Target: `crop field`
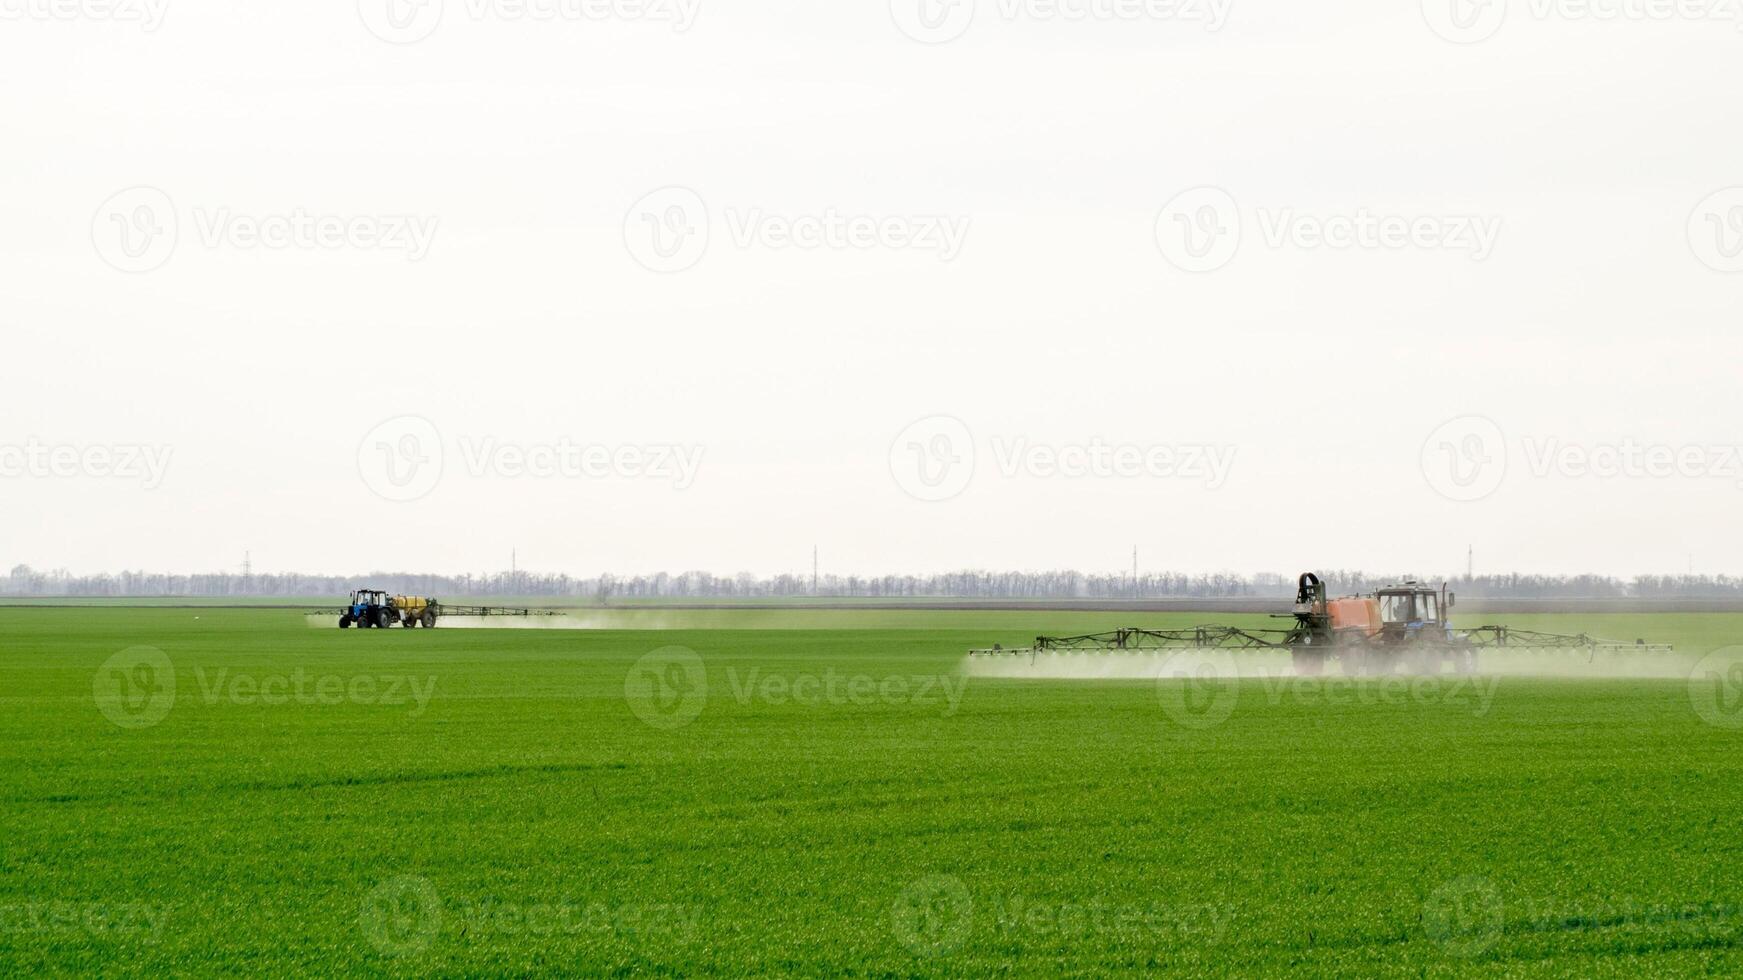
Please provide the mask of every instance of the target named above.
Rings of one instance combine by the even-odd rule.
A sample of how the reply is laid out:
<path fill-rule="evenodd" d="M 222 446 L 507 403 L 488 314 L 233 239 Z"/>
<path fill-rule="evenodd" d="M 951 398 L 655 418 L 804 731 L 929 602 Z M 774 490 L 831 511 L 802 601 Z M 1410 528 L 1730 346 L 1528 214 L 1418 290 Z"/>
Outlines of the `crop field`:
<path fill-rule="evenodd" d="M 1123 625 L 1188 626 L 1204 615 L 870 610 L 642 612 L 616 629 L 314 629 L 296 609 L 0 608 L 0 973 L 198 973 L 968 976 L 1131 972 L 1535 975 L 1736 974 L 1743 970 L 1743 679 L 1727 647 L 1743 641 L 1743 615 L 1529 616 L 1515 625 L 1677 644 L 1679 658 L 1658 677 L 1154 680 L 988 676 L 964 665 L 967 648 Z"/>

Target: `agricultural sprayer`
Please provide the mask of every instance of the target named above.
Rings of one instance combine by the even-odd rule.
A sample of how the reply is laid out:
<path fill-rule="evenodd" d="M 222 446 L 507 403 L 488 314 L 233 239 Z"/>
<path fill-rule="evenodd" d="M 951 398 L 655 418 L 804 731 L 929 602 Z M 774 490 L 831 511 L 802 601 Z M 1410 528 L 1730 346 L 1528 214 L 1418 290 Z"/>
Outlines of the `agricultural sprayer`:
<path fill-rule="evenodd" d="M 390 628 L 394 626 L 434 628 L 441 619 L 451 617 L 470 617 L 555 615 L 549 612 L 510 607 L 448 605 L 427 597 L 390 594 L 383 590 L 361 589 L 351 593 L 348 605 L 340 611 L 338 626 L 343 629 L 354 625 L 360 628 Z"/>
<path fill-rule="evenodd" d="M 1475 672 L 1481 652 L 1500 650 L 1557 650 L 1583 652 L 1590 658 L 1601 652 L 1670 653 L 1670 645 L 1604 640 L 1584 634 L 1553 634 L 1496 625 L 1454 629 L 1449 618 L 1457 597 L 1443 585 L 1437 588 L 1412 580 L 1364 594 L 1328 599 L 1327 587 L 1315 573 L 1301 574 L 1292 613 L 1293 626 L 1285 629 L 1249 629 L 1214 625 L 1162 630 L 1132 628 L 1075 636 L 1040 636 L 1030 648 L 989 648 L 970 650 L 971 656 L 1037 656 L 1050 653 L 1133 653 L 1204 649 L 1288 652 L 1296 674 L 1317 676 L 1334 659 L 1346 675 L 1438 674 L 1449 664 L 1457 673 Z"/>

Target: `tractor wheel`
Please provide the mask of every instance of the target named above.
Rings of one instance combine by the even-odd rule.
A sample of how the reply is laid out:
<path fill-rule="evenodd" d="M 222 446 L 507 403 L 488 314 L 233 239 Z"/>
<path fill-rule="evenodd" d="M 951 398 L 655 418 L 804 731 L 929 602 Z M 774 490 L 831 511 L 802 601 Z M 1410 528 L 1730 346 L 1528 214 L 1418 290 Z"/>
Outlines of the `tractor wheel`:
<path fill-rule="evenodd" d="M 437 615 L 433 609 L 426 608 L 422 614 L 421 621 L 424 628 L 435 628 L 437 621 Z"/>
<path fill-rule="evenodd" d="M 383 608 L 378 612 L 378 628 L 389 628 L 395 623 L 395 615 L 393 611 L 389 609 Z"/>
<path fill-rule="evenodd" d="M 1357 676 L 1366 672 L 1366 657 L 1367 651 L 1353 648 L 1345 648 L 1339 655 L 1340 668 L 1345 676 Z"/>
<path fill-rule="evenodd" d="M 353 624 L 353 618 L 348 614 L 344 614 L 339 619 L 339 628 L 344 629 L 350 628 Z"/>

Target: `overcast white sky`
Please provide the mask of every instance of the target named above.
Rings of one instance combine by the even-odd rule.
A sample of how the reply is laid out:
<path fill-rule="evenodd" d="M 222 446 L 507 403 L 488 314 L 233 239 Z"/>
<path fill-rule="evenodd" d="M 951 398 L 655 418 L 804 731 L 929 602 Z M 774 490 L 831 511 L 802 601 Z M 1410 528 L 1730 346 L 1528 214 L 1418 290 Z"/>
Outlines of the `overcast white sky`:
<path fill-rule="evenodd" d="M 1272 571 L 1354 566 L 1430 574 L 1459 569 L 1472 543 L 1479 571 L 1743 571 L 1743 459 L 1740 316 L 1743 144 L 1735 110 L 1742 31 L 1717 0 L 1707 17 L 1579 7 L 1233 0 L 1224 8 L 1039 3 L 906 0 L 557 6 L 476 0 L 239 4 L 202 0 L 0 0 L 0 337 L 0 566 L 199 571 L 238 567 L 245 549 L 265 571 L 496 570 L 518 549 L 522 568 L 574 572 L 801 570 L 818 544 L 826 572 L 929 572 L 964 567 L 1122 569 L 1136 544 L 1145 569 Z M 1368 223 L 1376 239 L 1330 248 L 1319 241 Z M 1048 453 L 1101 465 L 1054 473 Z M 527 475 L 508 446 L 559 472 Z"/>

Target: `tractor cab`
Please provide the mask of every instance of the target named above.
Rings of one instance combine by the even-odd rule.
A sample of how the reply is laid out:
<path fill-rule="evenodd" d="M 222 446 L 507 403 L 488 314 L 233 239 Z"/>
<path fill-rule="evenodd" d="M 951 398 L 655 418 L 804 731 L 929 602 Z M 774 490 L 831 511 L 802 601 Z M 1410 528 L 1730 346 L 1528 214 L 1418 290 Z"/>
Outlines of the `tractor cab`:
<path fill-rule="evenodd" d="M 362 614 L 367 610 L 384 606 L 388 604 L 387 593 L 382 590 L 373 590 L 366 589 L 354 591 L 351 595 L 349 604 L 354 618 L 362 618 Z"/>
<path fill-rule="evenodd" d="M 389 626 L 397 616 L 393 609 L 388 593 L 382 590 L 360 589 L 351 593 L 348 606 L 342 611 L 339 624 L 342 629 L 354 625 L 364 628 Z"/>
<path fill-rule="evenodd" d="M 1447 629 L 1447 614 L 1452 598 L 1450 594 L 1413 580 L 1377 591 L 1375 597 L 1378 602 L 1382 629 L 1388 632 L 1401 632 L 1414 633 L 1425 628 L 1443 630 Z"/>

